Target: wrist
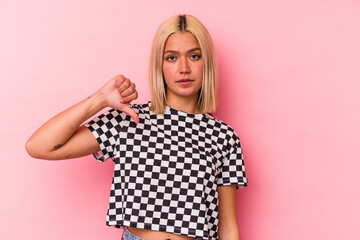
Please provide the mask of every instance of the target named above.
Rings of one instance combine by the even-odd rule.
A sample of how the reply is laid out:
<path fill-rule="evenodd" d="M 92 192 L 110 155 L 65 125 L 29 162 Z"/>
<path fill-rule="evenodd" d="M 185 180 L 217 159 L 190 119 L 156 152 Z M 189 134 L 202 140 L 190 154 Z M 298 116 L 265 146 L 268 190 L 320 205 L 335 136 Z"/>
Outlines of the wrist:
<path fill-rule="evenodd" d="M 96 92 L 89 96 L 86 100 L 90 105 L 90 112 L 97 112 L 107 107 L 108 107 L 108 105 L 105 96 L 98 91 L 96 91 Z"/>

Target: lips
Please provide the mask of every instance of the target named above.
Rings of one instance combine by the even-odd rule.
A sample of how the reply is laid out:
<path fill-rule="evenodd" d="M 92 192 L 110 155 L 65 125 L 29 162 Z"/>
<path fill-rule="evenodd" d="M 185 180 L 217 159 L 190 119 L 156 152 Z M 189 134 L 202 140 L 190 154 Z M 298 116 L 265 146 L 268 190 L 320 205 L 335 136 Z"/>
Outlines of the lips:
<path fill-rule="evenodd" d="M 194 81 L 195 80 L 187 79 L 181 79 L 176 82 L 179 83 L 183 85 L 187 85 Z"/>

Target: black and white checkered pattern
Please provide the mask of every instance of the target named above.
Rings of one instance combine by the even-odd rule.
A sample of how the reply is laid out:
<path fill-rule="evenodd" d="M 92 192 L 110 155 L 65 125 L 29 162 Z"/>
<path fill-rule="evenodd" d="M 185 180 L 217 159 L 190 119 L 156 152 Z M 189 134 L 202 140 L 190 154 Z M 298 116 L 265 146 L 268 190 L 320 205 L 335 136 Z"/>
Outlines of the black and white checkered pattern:
<path fill-rule="evenodd" d="M 135 104 L 131 106 L 139 115 L 140 121 L 138 125 L 127 115 L 117 110 L 112 109 L 96 118 L 85 124 L 93 133 L 99 143 L 101 151 L 93 155 L 101 162 L 111 157 L 115 163 L 113 180 L 111 188 L 109 208 L 107 216 L 107 225 L 118 227 L 129 226 L 173 233 L 213 240 L 218 239 L 217 233 L 218 223 L 218 197 L 217 186 L 235 184 L 237 189 L 247 185 L 247 181 L 239 138 L 231 127 L 209 114 L 190 114 L 167 106 L 163 115 L 157 115 L 150 111 L 150 102 L 143 104 Z"/>

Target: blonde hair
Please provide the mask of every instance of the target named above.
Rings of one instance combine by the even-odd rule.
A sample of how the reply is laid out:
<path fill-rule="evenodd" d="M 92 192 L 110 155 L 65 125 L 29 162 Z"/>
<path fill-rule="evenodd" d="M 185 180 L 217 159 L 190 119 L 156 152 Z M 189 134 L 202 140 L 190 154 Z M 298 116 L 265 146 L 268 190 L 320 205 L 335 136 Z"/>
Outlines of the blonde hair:
<path fill-rule="evenodd" d="M 149 82 L 152 102 L 151 105 L 151 110 L 157 114 L 163 114 L 166 104 L 166 86 L 162 70 L 164 49 L 166 41 L 170 35 L 174 33 L 189 32 L 194 35 L 198 42 L 199 43 L 203 60 L 203 78 L 198 101 L 198 108 L 200 113 L 215 112 L 218 103 L 217 84 L 217 71 L 211 37 L 207 30 L 199 20 L 190 15 L 176 15 L 164 21 L 159 27 L 153 39 L 149 68 Z"/>

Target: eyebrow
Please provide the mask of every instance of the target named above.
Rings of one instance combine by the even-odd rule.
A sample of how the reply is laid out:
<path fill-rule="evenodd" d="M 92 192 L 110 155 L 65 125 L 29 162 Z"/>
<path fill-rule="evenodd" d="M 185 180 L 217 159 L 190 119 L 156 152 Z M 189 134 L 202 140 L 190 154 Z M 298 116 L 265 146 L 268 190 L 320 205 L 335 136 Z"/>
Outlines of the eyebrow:
<path fill-rule="evenodd" d="M 200 52 L 201 50 L 201 49 L 197 47 L 192 49 L 191 49 L 187 51 L 187 53 L 199 50 Z M 169 53 L 178 53 L 178 51 L 172 50 L 168 50 L 164 52 L 164 54 Z"/>

